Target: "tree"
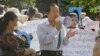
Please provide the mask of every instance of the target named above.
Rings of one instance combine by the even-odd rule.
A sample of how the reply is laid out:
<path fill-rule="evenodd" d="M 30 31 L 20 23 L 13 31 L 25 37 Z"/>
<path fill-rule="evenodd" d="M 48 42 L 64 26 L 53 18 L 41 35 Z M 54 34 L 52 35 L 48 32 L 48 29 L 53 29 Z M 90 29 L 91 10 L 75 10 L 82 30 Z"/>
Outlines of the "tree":
<path fill-rule="evenodd" d="M 2 0 L 1 3 L 2 4 L 7 5 L 5 6 L 16 7 L 20 9 L 26 7 L 35 6 L 35 0 Z"/>
<path fill-rule="evenodd" d="M 63 3 L 67 6 L 64 8 L 75 7 L 82 7 L 84 12 L 87 12 L 90 17 L 92 18 L 96 17 L 94 15 L 98 12 L 100 12 L 100 7 L 98 7 L 96 6 L 100 6 L 100 0 L 62 0 L 62 4 Z"/>
<path fill-rule="evenodd" d="M 65 1 L 62 0 L 62 1 L 66 6 L 66 8 L 73 7 L 82 7 L 84 11 L 93 13 L 97 13 L 98 9 L 97 6 L 100 5 L 100 0 L 63 0 Z M 99 9 L 100 9 L 100 8 L 99 7 Z"/>

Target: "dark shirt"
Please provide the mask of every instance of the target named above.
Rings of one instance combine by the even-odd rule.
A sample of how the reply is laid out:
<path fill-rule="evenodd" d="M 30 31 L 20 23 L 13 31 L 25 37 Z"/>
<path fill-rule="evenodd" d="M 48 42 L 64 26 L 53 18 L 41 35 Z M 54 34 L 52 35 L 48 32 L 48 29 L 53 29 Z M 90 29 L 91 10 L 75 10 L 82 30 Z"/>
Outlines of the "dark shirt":
<path fill-rule="evenodd" d="M 16 37 L 14 34 L 10 33 L 7 33 L 0 35 L 0 53 L 1 51 L 0 55 L 3 56 L 22 56 L 20 55 L 24 54 L 24 48 L 20 48 L 19 45 L 19 43 L 17 39 L 17 35 Z"/>

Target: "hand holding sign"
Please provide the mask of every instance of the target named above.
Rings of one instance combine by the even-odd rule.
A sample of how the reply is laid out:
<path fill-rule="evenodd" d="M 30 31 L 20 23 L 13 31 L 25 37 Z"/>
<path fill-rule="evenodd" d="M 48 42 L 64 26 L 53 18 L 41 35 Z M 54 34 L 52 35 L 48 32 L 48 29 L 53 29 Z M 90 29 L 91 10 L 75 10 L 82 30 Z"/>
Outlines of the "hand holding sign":
<path fill-rule="evenodd" d="M 71 29 L 67 32 L 67 37 L 69 37 L 69 38 L 75 35 L 76 33 L 76 31 Z"/>

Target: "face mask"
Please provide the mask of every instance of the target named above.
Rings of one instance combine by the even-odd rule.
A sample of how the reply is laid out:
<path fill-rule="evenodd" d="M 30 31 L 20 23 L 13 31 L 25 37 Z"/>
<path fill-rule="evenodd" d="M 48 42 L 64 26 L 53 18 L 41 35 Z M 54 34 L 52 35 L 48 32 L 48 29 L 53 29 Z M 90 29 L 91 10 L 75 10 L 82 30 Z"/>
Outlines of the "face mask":
<path fill-rule="evenodd" d="M 58 20 L 62 25 L 64 22 L 64 18 L 60 16 L 59 15 Z"/>
<path fill-rule="evenodd" d="M 70 16 L 66 16 L 64 20 L 64 23 L 65 27 L 70 27 L 71 26 L 72 20 Z"/>

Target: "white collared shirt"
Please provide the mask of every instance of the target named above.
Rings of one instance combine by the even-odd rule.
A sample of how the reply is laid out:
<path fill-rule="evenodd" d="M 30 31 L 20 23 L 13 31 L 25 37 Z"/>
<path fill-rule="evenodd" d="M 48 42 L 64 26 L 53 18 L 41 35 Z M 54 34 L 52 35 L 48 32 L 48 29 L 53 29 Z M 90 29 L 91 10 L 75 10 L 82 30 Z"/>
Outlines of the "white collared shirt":
<path fill-rule="evenodd" d="M 39 39 L 40 46 L 40 50 L 52 50 L 53 51 L 62 50 L 62 46 L 65 44 L 67 44 L 66 40 L 67 42 L 68 40 L 68 38 L 66 36 L 67 32 L 66 34 L 66 28 L 63 27 L 65 26 L 62 27 L 61 32 L 61 45 L 59 49 L 57 49 L 58 41 L 59 36 L 59 32 L 56 28 L 51 26 L 48 21 L 43 23 L 42 22 L 39 26 L 38 24 L 37 30 L 37 34 Z"/>

